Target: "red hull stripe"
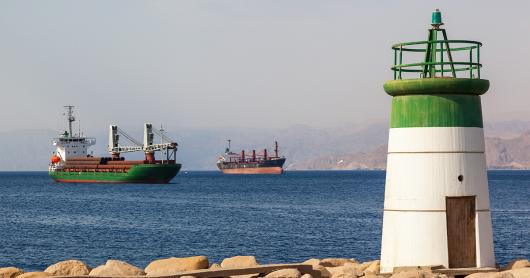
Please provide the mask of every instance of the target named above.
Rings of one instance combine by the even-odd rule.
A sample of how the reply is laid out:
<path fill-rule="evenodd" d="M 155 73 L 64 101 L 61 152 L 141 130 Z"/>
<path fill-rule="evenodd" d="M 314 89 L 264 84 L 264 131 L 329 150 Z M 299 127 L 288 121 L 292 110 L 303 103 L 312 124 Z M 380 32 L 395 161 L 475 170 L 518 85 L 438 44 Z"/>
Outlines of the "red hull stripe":
<path fill-rule="evenodd" d="M 223 173 L 228 174 L 282 174 L 283 172 L 283 168 L 279 167 L 262 167 L 258 168 L 246 168 L 226 169 L 222 169 Z"/>

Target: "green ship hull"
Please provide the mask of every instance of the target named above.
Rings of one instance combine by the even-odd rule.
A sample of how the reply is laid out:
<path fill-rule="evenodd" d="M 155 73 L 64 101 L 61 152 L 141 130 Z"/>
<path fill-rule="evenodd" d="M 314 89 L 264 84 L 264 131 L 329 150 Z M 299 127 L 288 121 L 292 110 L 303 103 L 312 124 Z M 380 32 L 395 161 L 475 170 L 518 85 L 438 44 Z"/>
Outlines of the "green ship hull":
<path fill-rule="evenodd" d="M 49 175 L 57 182 L 89 183 L 169 183 L 177 174 L 181 168 L 181 164 L 140 164 L 132 166 L 127 172 L 115 172 L 93 171 L 70 172 L 62 171 L 49 171 Z"/>

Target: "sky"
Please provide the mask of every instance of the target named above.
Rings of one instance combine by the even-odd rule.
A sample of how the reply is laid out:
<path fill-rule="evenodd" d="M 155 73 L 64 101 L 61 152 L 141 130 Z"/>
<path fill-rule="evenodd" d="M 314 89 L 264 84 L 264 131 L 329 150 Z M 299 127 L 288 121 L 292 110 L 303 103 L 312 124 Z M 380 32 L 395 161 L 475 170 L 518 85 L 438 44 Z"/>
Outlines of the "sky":
<path fill-rule="evenodd" d="M 0 113 L 4 131 L 31 129 L 64 129 L 63 105 L 73 105 L 85 131 L 106 130 L 110 123 L 130 126 L 150 122 L 175 128 L 182 127 L 213 128 L 240 127 L 283 128 L 298 124 L 320 127 L 388 120 L 391 98 L 385 94 L 382 87 L 385 81 L 392 79 L 391 65 L 393 61 L 392 43 L 425 40 L 432 10 L 440 8 L 450 39 L 479 40 L 484 45 L 481 51 L 482 77 L 491 80 L 490 91 L 482 97 L 485 121 L 530 119 L 530 71 L 529 1 L 431 1 L 239 0 L 184 1 L 84 0 L 2 0 L 0 4 L 0 94 L 3 104 Z"/>

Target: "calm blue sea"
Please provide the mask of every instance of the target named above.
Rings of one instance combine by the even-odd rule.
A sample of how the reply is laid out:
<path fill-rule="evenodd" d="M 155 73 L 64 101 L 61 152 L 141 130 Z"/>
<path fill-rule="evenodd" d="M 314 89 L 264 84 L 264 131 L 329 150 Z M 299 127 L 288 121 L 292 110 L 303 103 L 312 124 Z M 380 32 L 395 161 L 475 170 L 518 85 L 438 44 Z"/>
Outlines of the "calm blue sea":
<path fill-rule="evenodd" d="M 218 262 L 223 258 L 236 255 L 255 255 L 261 263 L 283 262 L 298 262 L 313 257 L 353 257 L 363 261 L 379 258 L 385 171 L 343 171 L 339 172 L 319 171 L 298 171 L 279 176 L 237 176 L 223 175 L 217 172 L 182 172 L 169 185 L 140 185 L 67 184 L 53 183 L 44 172 L 20 173 L 0 173 L 0 266 L 14 265 L 29 270 L 38 270 L 58 261 L 71 258 L 81 259 L 93 267 L 103 263 L 110 258 L 124 260 L 143 267 L 152 259 L 173 256 L 207 255 L 211 262 Z M 490 171 L 489 175 L 496 258 L 502 264 L 517 256 L 530 258 L 530 171 Z"/>

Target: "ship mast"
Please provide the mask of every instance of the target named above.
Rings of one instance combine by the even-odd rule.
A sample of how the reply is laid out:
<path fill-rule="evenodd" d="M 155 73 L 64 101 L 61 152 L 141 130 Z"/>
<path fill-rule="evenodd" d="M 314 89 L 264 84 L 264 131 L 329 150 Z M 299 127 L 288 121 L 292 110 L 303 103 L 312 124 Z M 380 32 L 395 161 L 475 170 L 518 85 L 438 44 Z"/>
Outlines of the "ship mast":
<path fill-rule="evenodd" d="M 69 106 L 64 106 L 64 109 L 65 107 L 67 111 L 65 115 L 67 116 L 68 125 L 69 129 L 68 132 L 69 137 L 72 137 L 72 124 L 75 120 L 75 118 L 73 115 L 73 110 L 74 106 L 68 105 Z"/>

